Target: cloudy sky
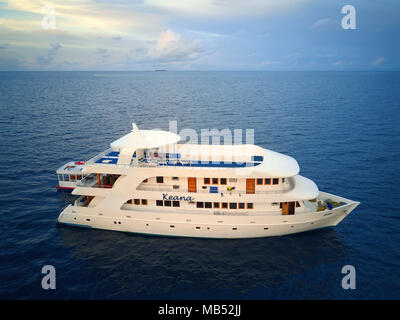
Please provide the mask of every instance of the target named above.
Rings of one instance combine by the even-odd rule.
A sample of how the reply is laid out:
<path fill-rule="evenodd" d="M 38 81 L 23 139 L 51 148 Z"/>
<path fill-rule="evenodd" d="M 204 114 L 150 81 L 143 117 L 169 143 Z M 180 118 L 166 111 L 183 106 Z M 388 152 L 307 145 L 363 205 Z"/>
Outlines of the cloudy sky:
<path fill-rule="evenodd" d="M 345 0 L 173 0 L 0 0 L 0 70 L 152 70 L 157 69 L 180 70 L 400 70 L 400 0 Z M 342 28 L 342 20 L 345 15 L 341 12 L 343 5 L 352 5 L 356 10 L 356 30 L 346 30 Z"/>

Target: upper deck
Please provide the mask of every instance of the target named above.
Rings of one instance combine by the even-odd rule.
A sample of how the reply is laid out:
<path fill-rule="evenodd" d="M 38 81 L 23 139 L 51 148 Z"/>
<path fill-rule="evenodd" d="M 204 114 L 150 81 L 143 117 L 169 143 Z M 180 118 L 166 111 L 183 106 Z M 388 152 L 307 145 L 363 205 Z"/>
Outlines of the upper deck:
<path fill-rule="evenodd" d="M 189 169 L 204 169 L 211 170 L 234 169 L 236 174 L 246 175 L 254 173 L 272 177 L 291 177 L 299 174 L 299 167 L 296 160 L 291 157 L 254 145 L 247 144 L 241 145 L 211 145 L 179 144 L 180 137 L 169 132 L 154 130 L 139 130 L 134 123 L 132 132 L 112 143 L 110 148 L 90 159 L 86 164 L 89 173 L 96 169 L 92 167 L 112 166 L 116 169 L 133 167 L 154 168 Z"/>

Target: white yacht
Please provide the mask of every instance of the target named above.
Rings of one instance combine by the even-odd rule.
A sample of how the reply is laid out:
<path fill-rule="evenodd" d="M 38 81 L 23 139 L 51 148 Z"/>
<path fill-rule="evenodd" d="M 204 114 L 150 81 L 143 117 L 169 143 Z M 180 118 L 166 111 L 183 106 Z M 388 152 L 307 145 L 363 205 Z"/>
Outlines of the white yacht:
<path fill-rule="evenodd" d="M 180 136 L 171 132 L 156 130 L 140 130 L 133 123 L 133 131 L 112 143 L 110 148 L 82 164 L 81 179 L 75 179 L 73 194 L 78 196 L 74 203 L 63 209 L 58 218 L 59 223 L 77 226 L 154 235 L 214 238 L 245 238 L 275 236 L 296 233 L 336 225 L 358 206 L 358 202 L 320 191 L 314 182 L 300 175 L 298 163 L 291 157 L 265 149 L 255 145 L 205 145 L 179 144 Z"/>

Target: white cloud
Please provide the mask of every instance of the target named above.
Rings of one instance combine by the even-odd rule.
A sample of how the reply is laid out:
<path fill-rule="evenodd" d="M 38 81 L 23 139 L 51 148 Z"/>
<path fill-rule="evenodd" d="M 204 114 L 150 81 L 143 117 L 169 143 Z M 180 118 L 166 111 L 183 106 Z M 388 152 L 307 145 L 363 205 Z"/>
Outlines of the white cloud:
<path fill-rule="evenodd" d="M 195 16 L 220 17 L 232 18 L 233 17 L 255 15 L 262 15 L 268 13 L 276 13 L 276 11 L 284 9 L 291 9 L 295 5 L 304 3 L 310 0 L 281 0 L 277 1 L 271 0 L 202 0 L 144 0 L 144 5 L 154 7 L 173 13 Z"/>
<path fill-rule="evenodd" d="M 384 57 L 379 57 L 377 58 L 371 62 L 372 67 L 373 66 L 376 66 L 381 64 L 385 61 Z"/>
<path fill-rule="evenodd" d="M 180 62 L 186 60 L 192 60 L 198 58 L 200 53 L 200 49 L 197 46 L 192 40 L 184 38 L 178 34 L 173 32 L 173 31 L 169 29 L 160 33 L 157 43 L 149 49 L 148 53 L 150 58 L 154 59 L 158 62 Z"/>
<path fill-rule="evenodd" d="M 334 66 L 338 66 L 343 65 L 343 61 L 337 61 L 332 64 Z"/>
<path fill-rule="evenodd" d="M 339 26 L 339 22 L 337 20 L 328 18 L 322 18 L 313 23 L 313 25 L 311 26 L 311 30 L 312 29 L 324 28 L 334 26 Z"/>

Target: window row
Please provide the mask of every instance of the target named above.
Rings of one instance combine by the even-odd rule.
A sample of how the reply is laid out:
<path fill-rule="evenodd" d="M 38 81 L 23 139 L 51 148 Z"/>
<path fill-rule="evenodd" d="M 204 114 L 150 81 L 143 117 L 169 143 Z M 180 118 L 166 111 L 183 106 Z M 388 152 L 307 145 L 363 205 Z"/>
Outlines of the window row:
<path fill-rule="evenodd" d="M 180 207 L 180 201 L 161 200 L 156 200 L 156 204 L 157 206 L 176 207 Z"/>
<path fill-rule="evenodd" d="M 148 200 L 146 199 L 131 199 L 126 202 L 129 204 L 142 205 L 146 205 L 148 204 Z"/>
<path fill-rule="evenodd" d="M 253 203 L 237 203 L 229 202 L 231 203 L 223 202 L 196 202 L 197 209 L 198 208 L 217 208 L 228 209 L 229 206 L 229 209 L 253 209 Z"/>
<path fill-rule="evenodd" d="M 257 185 L 278 185 L 279 183 L 279 178 L 257 178 L 256 181 Z M 282 183 L 286 182 L 285 181 L 285 178 L 282 178 Z"/>
<path fill-rule="evenodd" d="M 225 178 L 204 178 L 204 184 L 209 184 L 218 185 L 218 184 L 222 185 L 226 185 L 227 183 L 227 179 Z"/>

